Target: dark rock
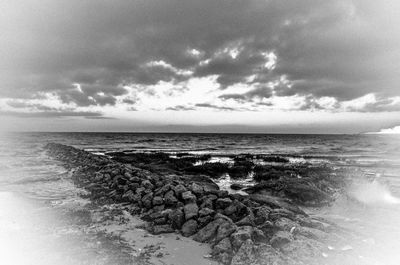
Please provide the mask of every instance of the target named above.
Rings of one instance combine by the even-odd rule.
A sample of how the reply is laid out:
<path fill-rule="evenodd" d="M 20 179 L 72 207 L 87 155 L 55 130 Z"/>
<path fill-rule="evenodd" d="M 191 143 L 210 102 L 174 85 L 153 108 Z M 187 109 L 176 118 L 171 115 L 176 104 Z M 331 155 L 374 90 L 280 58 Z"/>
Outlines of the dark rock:
<path fill-rule="evenodd" d="M 264 194 L 252 194 L 248 196 L 250 199 L 259 203 L 267 205 L 273 208 L 283 208 L 288 210 L 299 214 L 305 215 L 307 214 L 298 207 L 294 205 L 292 205 L 284 201 L 283 199 L 276 197 Z"/>
<path fill-rule="evenodd" d="M 182 226 L 185 220 L 185 219 L 184 215 L 183 210 L 178 208 L 169 213 L 169 218 L 171 222 L 171 226 L 175 229 L 181 229 Z"/>
<path fill-rule="evenodd" d="M 203 187 L 195 183 L 191 183 L 193 184 L 190 187 L 191 191 L 197 196 L 201 197 L 204 193 L 204 191 Z"/>
<path fill-rule="evenodd" d="M 245 186 L 241 184 L 236 183 L 232 183 L 234 184 L 231 184 L 230 188 L 234 190 L 240 190 L 244 188 L 245 188 Z"/>
<path fill-rule="evenodd" d="M 162 205 L 163 203 L 163 198 L 159 196 L 157 196 L 153 198 L 153 205 Z"/>
<path fill-rule="evenodd" d="M 219 198 L 218 200 L 217 198 L 215 205 L 216 203 L 216 208 L 219 209 L 224 209 L 231 205 L 232 204 L 232 200 L 228 198 Z"/>
<path fill-rule="evenodd" d="M 196 201 L 196 196 L 190 191 L 185 191 L 187 192 L 183 192 L 181 196 L 182 196 L 182 198 L 185 202 L 186 203 L 195 203 Z"/>
<path fill-rule="evenodd" d="M 213 220 L 213 217 L 211 216 L 202 216 L 204 217 L 199 217 L 197 220 L 200 227 L 203 227 L 209 223 Z"/>
<path fill-rule="evenodd" d="M 197 232 L 198 224 L 195 220 L 191 219 L 184 223 L 181 230 L 183 235 L 187 237 L 192 235 L 196 233 Z"/>
<path fill-rule="evenodd" d="M 207 215 L 212 215 L 216 212 L 215 211 L 209 208 L 202 208 L 201 210 L 200 208 L 199 215 L 200 217 L 209 216 Z"/>
<path fill-rule="evenodd" d="M 235 249 L 239 249 L 244 242 L 249 239 L 251 240 L 253 231 L 253 227 L 249 226 L 241 226 L 243 227 L 238 227 L 238 228 L 231 236 L 231 241 L 234 248 Z"/>
<path fill-rule="evenodd" d="M 236 223 L 237 226 L 255 226 L 254 220 L 254 216 L 253 218 L 249 215 L 245 217 L 244 218 L 237 222 Z"/>
<path fill-rule="evenodd" d="M 152 190 L 153 188 L 154 190 L 154 186 L 149 180 L 145 180 L 143 181 L 142 181 L 141 185 L 146 189 Z"/>
<path fill-rule="evenodd" d="M 152 193 L 149 193 L 145 195 L 142 198 L 142 202 L 144 206 L 144 207 L 148 208 L 148 209 L 152 207 L 152 203 L 153 195 Z"/>
<path fill-rule="evenodd" d="M 178 201 L 178 200 L 174 195 L 174 191 L 171 190 L 167 192 L 164 197 L 165 204 L 171 206 L 175 205 Z"/>
<path fill-rule="evenodd" d="M 179 198 L 181 198 L 182 193 L 186 192 L 188 190 L 181 184 L 179 184 L 174 187 L 173 188 L 174 191 L 176 196 Z"/>
<path fill-rule="evenodd" d="M 188 220 L 192 218 L 194 218 L 198 216 L 199 209 L 198 208 L 197 204 L 193 203 L 189 203 L 184 206 L 185 219 Z"/>
<path fill-rule="evenodd" d="M 235 232 L 237 228 L 233 223 L 227 221 L 223 223 L 218 227 L 216 236 L 215 241 L 218 242 L 223 239 L 226 238 L 228 238 L 231 234 Z"/>
<path fill-rule="evenodd" d="M 201 242 L 205 242 L 209 241 L 215 237 L 217 232 L 218 227 L 223 223 L 226 222 L 222 219 L 216 219 L 208 224 L 196 233 L 193 238 L 196 241 Z"/>

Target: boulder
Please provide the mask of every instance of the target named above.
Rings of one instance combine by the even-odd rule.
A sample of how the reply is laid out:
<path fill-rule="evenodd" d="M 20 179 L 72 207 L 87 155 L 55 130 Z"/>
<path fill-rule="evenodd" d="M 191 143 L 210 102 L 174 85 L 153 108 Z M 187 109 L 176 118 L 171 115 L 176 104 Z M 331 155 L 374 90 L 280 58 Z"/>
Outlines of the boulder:
<path fill-rule="evenodd" d="M 202 186 L 201 186 L 196 183 L 192 183 L 191 187 L 190 185 L 190 190 L 197 196 L 201 197 L 204 193 L 204 190 Z"/>
<path fill-rule="evenodd" d="M 195 234 L 193 238 L 196 241 L 201 242 L 205 242 L 209 241 L 215 237 L 217 232 L 218 227 L 223 223 L 225 222 L 223 219 L 219 218 L 209 223 Z"/>
<path fill-rule="evenodd" d="M 246 239 L 240 247 L 236 254 L 233 256 L 232 260 L 231 265 L 239 265 L 252 264 L 256 262 L 256 254 L 253 242 L 252 243 L 251 239 Z"/>
<path fill-rule="evenodd" d="M 202 208 L 201 210 L 200 208 L 199 215 L 201 217 L 202 217 L 214 214 L 215 212 L 215 211 L 209 208 Z"/>
<path fill-rule="evenodd" d="M 153 205 L 162 205 L 163 203 L 163 198 L 159 196 L 155 196 L 153 199 Z"/>
<path fill-rule="evenodd" d="M 178 208 L 178 209 L 171 210 L 173 211 L 169 213 L 169 218 L 171 222 L 171 226 L 175 229 L 181 229 L 182 226 L 185 220 L 184 214 L 182 209 Z"/>
<path fill-rule="evenodd" d="M 152 207 L 152 205 L 153 193 L 149 193 L 145 195 L 142 198 L 142 202 L 144 207 L 148 208 L 148 209 Z"/>
<path fill-rule="evenodd" d="M 216 204 L 216 208 L 219 209 L 224 209 L 231 205 L 232 204 L 232 200 L 228 198 L 218 198 L 215 203 Z"/>
<path fill-rule="evenodd" d="M 181 184 L 179 184 L 174 187 L 173 188 L 174 191 L 176 196 L 179 198 L 181 198 L 182 193 L 186 192 L 188 190 Z"/>
<path fill-rule="evenodd" d="M 196 233 L 197 232 L 198 224 L 195 220 L 191 219 L 184 223 L 181 229 L 183 236 L 187 237 L 192 235 Z"/>
<path fill-rule="evenodd" d="M 186 203 L 195 203 L 196 201 L 196 196 L 190 191 L 185 191 L 187 192 L 183 192 L 181 196 L 182 196 L 182 198 L 185 202 Z"/>
<path fill-rule="evenodd" d="M 235 232 L 237 228 L 233 223 L 226 221 L 223 223 L 218 227 L 216 236 L 215 241 L 218 242 L 223 239 L 226 238 L 228 238 L 231 234 Z"/>
<path fill-rule="evenodd" d="M 171 190 L 167 192 L 166 193 L 164 197 L 164 201 L 166 205 L 171 206 L 175 205 L 178 201 L 178 200 L 174 195 L 174 191 Z"/>
<path fill-rule="evenodd" d="M 241 226 L 243 227 L 238 227 L 238 229 L 229 237 L 231 237 L 231 241 L 234 248 L 235 249 L 239 249 L 244 242 L 249 239 L 251 240 L 253 231 L 253 227 L 249 226 Z"/>
<path fill-rule="evenodd" d="M 199 209 L 197 205 L 198 204 L 193 203 L 189 203 L 184 206 L 185 219 L 188 220 L 192 218 L 194 218 L 198 216 Z"/>

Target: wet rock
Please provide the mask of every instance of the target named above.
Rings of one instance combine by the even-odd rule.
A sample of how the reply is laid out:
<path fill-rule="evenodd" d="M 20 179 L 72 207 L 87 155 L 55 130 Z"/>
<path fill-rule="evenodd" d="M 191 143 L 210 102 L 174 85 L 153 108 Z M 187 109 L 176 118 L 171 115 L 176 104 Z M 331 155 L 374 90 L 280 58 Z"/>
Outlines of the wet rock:
<path fill-rule="evenodd" d="M 249 197 L 252 200 L 259 203 L 264 204 L 273 208 L 283 208 L 298 214 L 306 215 L 304 211 L 303 211 L 298 207 L 294 205 L 292 205 L 287 202 L 286 202 L 281 198 L 276 197 L 265 194 L 250 194 Z"/>
<path fill-rule="evenodd" d="M 182 234 L 187 237 L 192 235 L 196 233 L 197 232 L 198 224 L 195 220 L 191 219 L 184 223 L 181 230 Z"/>
<path fill-rule="evenodd" d="M 216 208 L 219 209 L 224 209 L 231 205 L 232 204 L 232 200 L 228 198 L 220 198 L 216 200 L 215 205 L 216 203 Z"/>
<path fill-rule="evenodd" d="M 178 208 L 169 213 L 169 218 L 171 222 L 171 226 L 175 229 L 181 229 L 182 226 L 185 220 L 185 219 L 184 215 L 183 210 Z"/>
<path fill-rule="evenodd" d="M 194 218 L 198 216 L 199 209 L 197 205 L 198 204 L 193 203 L 189 203 L 184 206 L 185 219 L 188 220 L 192 218 Z"/>
<path fill-rule="evenodd" d="M 236 183 L 232 183 L 234 184 L 231 184 L 230 188 L 234 190 L 240 190 L 245 188 L 245 186 L 241 184 Z"/>
<path fill-rule="evenodd" d="M 293 237 L 291 233 L 286 231 L 279 231 L 271 238 L 270 242 L 271 246 L 275 248 L 275 249 L 279 249 L 283 247 L 285 245 L 289 243 L 293 240 Z"/>

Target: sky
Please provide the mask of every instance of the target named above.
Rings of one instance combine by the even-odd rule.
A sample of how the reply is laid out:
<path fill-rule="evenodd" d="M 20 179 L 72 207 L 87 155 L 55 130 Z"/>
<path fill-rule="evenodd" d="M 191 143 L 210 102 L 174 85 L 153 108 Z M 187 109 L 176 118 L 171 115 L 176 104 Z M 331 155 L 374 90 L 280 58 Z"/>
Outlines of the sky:
<path fill-rule="evenodd" d="M 379 131 L 400 126 L 400 1 L 394 0 L 375 1 L 371 0 L 146 0 L 1 0 L 0 5 L 0 120 L 2 130 L 23 131 L 128 131 L 215 132 L 300 133 L 354 133 Z"/>

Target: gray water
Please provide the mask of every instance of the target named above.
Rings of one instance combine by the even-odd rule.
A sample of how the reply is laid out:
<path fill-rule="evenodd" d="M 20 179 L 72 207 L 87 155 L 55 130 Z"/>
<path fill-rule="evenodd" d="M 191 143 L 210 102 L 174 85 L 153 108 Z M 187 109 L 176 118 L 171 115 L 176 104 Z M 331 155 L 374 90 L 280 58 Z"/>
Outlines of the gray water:
<path fill-rule="evenodd" d="M 289 158 L 292 163 L 321 163 L 336 167 L 350 167 L 359 170 L 366 179 L 356 179 L 349 189 L 348 196 L 339 197 L 334 205 L 320 209 L 308 209 L 312 213 L 330 220 L 353 232 L 351 238 L 341 240 L 326 253 L 326 260 L 338 252 L 359 257 L 359 264 L 400 264 L 400 199 L 400 136 L 392 135 L 241 135 L 219 134 L 153 134 L 107 133 L 19 133 L 0 136 L 0 252 L 1 264 L 127 264 L 124 246 L 91 228 L 91 221 L 78 214 L 90 204 L 80 196 L 85 192 L 73 185 L 67 171 L 57 162 L 46 156 L 43 146 L 50 141 L 74 146 L 99 154 L 115 151 L 147 152 L 154 151 L 175 152 L 207 153 L 219 158 L 232 154 L 246 153 L 259 154 L 277 154 Z"/>

